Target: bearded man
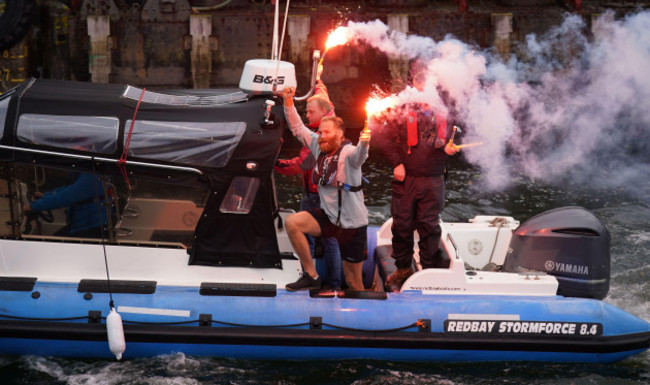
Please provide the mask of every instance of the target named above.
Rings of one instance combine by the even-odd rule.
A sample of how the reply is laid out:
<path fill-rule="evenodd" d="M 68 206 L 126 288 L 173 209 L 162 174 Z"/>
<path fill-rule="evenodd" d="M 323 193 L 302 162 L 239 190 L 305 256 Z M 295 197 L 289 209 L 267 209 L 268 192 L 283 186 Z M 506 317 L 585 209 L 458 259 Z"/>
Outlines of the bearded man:
<path fill-rule="evenodd" d="M 343 264 L 344 275 L 349 289 L 355 291 L 364 290 L 362 279 L 362 263 L 365 258 L 364 252 L 367 236 L 368 215 L 361 189 L 362 174 L 361 168 L 368 155 L 370 135 L 367 131 L 361 133 L 357 147 L 345 138 L 345 127 L 342 119 L 331 116 L 322 118 L 317 134 L 304 125 L 293 103 L 296 88 L 288 87 L 281 92 L 284 99 L 284 112 L 294 136 L 305 146 L 309 148 L 316 160 L 312 175 L 312 181 L 317 185 L 322 207 L 289 215 L 284 223 L 291 243 L 303 266 L 303 273 L 297 281 L 286 285 L 286 289 L 290 291 L 320 289 L 321 279 L 316 271 L 305 234 L 318 237 L 335 237 L 338 243 Z"/>
<path fill-rule="evenodd" d="M 308 147 L 302 146 L 299 156 L 289 159 L 280 159 L 276 162 L 275 171 L 282 175 L 302 175 L 303 189 L 303 196 L 300 203 L 300 212 L 320 207 L 320 200 L 317 184 L 313 181 L 312 172 L 315 162 L 315 158 L 311 153 Z M 334 108 L 329 98 L 326 86 L 320 79 L 322 68 L 321 64 L 317 78 L 316 87 L 316 94 L 308 99 L 306 107 L 307 127 L 314 131 L 318 130 L 322 118 L 328 116 L 335 116 Z M 325 263 L 328 280 L 324 283 L 334 290 L 341 290 L 342 264 L 337 240 L 332 237 L 321 238 L 323 249 L 322 257 Z M 315 257 L 316 245 L 316 239 L 309 234 L 307 238 L 312 257 Z"/>

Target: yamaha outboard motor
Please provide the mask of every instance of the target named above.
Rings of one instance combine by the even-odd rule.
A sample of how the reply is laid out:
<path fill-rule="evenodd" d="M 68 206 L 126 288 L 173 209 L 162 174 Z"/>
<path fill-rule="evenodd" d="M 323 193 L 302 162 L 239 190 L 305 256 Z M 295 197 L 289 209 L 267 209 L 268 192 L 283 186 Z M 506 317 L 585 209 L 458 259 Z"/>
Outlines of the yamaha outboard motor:
<path fill-rule="evenodd" d="M 559 283 L 558 294 L 564 296 L 602 299 L 608 294 L 610 278 L 610 234 L 602 222 L 590 212 L 581 207 L 564 207 L 547 211 L 529 219 L 517 228 L 512 237 L 504 265 L 504 270 L 511 272 L 527 272 L 534 271 L 543 272 L 556 276 Z"/>

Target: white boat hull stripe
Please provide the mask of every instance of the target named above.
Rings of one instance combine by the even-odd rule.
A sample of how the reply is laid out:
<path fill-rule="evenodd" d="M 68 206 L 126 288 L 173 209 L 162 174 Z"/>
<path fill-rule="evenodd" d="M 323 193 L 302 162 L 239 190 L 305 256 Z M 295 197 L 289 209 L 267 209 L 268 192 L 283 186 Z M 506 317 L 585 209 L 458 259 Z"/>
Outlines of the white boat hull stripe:
<path fill-rule="evenodd" d="M 167 316 L 186 317 L 190 316 L 190 310 L 177 310 L 169 309 L 149 308 L 140 307 L 122 306 L 118 306 L 117 312 L 122 313 L 133 313 L 137 314 L 158 315 Z"/>
<path fill-rule="evenodd" d="M 515 321 L 520 320 L 520 315 L 516 314 L 454 314 L 450 313 L 447 318 L 450 320 L 502 320 Z"/>

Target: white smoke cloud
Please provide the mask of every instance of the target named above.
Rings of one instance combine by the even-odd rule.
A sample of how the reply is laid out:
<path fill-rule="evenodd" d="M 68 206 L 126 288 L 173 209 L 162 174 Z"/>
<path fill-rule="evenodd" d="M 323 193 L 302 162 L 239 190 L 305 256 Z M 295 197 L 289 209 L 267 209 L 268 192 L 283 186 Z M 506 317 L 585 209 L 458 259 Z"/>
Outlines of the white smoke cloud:
<path fill-rule="evenodd" d="M 582 18 L 575 15 L 566 16 L 562 24 L 552 29 L 542 36 L 529 35 L 510 60 L 505 61 L 486 51 L 481 51 L 450 36 L 439 42 L 429 38 L 392 31 L 380 21 L 361 23 L 350 22 L 347 26 L 351 44 L 363 42 L 389 55 L 415 59 L 422 63 L 427 73 L 425 91 L 419 92 L 409 86 L 396 96 L 401 102 L 420 101 L 452 114 L 451 118 L 460 124 L 464 133 L 463 142 L 482 141 L 484 145 L 462 150 L 466 159 L 481 169 L 486 188 L 495 190 L 507 187 L 515 176 L 521 175 L 550 183 L 587 183 L 597 186 L 633 186 L 640 181 L 646 182 L 650 174 L 650 16 L 647 10 L 616 21 L 612 13 L 605 14 L 595 22 L 591 38 L 585 35 L 586 27 Z M 446 94 L 452 106 L 444 104 Z"/>

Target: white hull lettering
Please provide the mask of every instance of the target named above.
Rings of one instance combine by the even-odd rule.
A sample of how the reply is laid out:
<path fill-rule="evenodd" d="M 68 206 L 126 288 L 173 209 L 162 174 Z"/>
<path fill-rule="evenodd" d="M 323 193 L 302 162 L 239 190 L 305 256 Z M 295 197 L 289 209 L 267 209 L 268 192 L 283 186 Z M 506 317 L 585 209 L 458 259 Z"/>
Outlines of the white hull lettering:
<path fill-rule="evenodd" d="M 481 321 L 459 320 L 446 320 L 444 324 L 444 331 L 450 333 L 479 333 L 502 334 L 527 334 L 550 335 L 585 336 L 590 336 L 601 335 L 603 329 L 601 324 L 597 323 L 537 321 Z"/>
<path fill-rule="evenodd" d="M 496 322 L 494 321 L 449 321 L 449 326 L 447 331 L 454 332 L 470 332 L 477 333 L 475 332 L 484 333 L 491 333 L 493 329 Z"/>

